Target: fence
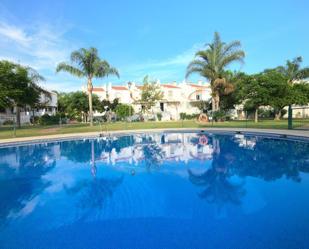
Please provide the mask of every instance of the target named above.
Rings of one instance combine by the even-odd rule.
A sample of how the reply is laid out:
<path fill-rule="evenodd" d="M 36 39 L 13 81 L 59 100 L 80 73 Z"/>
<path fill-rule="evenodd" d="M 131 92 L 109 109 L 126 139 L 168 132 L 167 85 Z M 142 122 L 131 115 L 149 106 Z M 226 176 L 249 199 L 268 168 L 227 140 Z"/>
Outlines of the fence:
<path fill-rule="evenodd" d="M 40 126 L 35 125 L 33 126 L 23 126 L 23 129 L 16 129 L 16 125 L 15 116 L 10 116 L 0 117 L 0 118 L 8 120 L 15 120 L 11 125 L 0 125 L 0 139 L 3 138 L 19 136 L 33 136 L 39 134 L 52 134 L 63 133 L 86 132 L 93 131 L 105 133 L 116 130 L 123 130 L 123 131 L 135 129 L 150 129 L 159 128 L 163 129 L 168 128 L 205 128 L 209 127 L 220 128 L 245 128 L 268 129 L 294 129 L 309 130 L 309 106 L 303 106 L 301 107 L 294 107 L 290 108 L 290 111 L 279 120 L 274 120 L 274 117 L 259 115 L 258 122 L 255 122 L 254 114 L 250 113 L 245 113 L 239 116 L 239 119 L 216 121 L 214 119 L 210 119 L 208 123 L 204 123 L 202 124 L 195 119 L 186 120 L 168 121 L 133 122 L 132 120 L 128 120 L 113 122 L 96 122 L 93 127 L 91 127 L 84 123 L 79 123 L 63 124 L 60 121 L 58 125 Z"/>
<path fill-rule="evenodd" d="M 289 122 L 291 122 L 289 126 L 290 129 L 294 129 L 309 130 L 309 106 L 300 106 L 298 107 L 291 107 L 290 119 L 291 121 Z"/>

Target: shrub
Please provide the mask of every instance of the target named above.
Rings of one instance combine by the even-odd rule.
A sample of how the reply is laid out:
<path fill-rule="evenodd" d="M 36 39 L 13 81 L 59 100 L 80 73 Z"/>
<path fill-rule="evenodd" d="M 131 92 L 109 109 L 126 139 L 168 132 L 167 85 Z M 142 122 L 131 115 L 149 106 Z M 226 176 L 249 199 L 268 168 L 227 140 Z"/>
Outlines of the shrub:
<path fill-rule="evenodd" d="M 260 118 L 262 118 L 269 119 L 269 118 L 273 119 L 275 116 L 275 114 L 273 110 L 269 109 L 262 109 L 262 108 L 258 110 L 258 114 Z"/>
<path fill-rule="evenodd" d="M 230 120 L 230 116 L 226 114 L 228 113 L 224 112 L 226 111 L 221 110 L 217 111 L 213 112 L 213 113 L 212 117 L 214 121 L 221 121 Z"/>
<path fill-rule="evenodd" d="M 13 125 L 14 124 L 13 120 L 5 120 L 3 123 L 3 125 Z"/>
<path fill-rule="evenodd" d="M 190 120 L 198 118 L 199 114 L 192 114 L 180 113 L 180 119 L 183 120 Z"/>
<path fill-rule="evenodd" d="M 38 123 L 41 125 L 52 125 L 59 124 L 60 120 L 60 115 L 49 116 L 48 114 L 45 114 L 43 115 L 39 118 Z"/>
<path fill-rule="evenodd" d="M 157 118 L 160 122 L 162 119 L 162 114 L 161 113 L 157 113 Z"/>
<path fill-rule="evenodd" d="M 134 114 L 134 108 L 133 110 L 132 106 L 124 104 L 118 104 L 115 110 L 116 114 L 118 118 L 123 119 L 130 116 Z"/>
<path fill-rule="evenodd" d="M 39 121 L 40 117 L 35 116 L 34 118 L 33 115 L 30 119 L 30 122 L 33 124 L 39 124 Z"/>
<path fill-rule="evenodd" d="M 185 120 L 186 118 L 186 113 L 182 113 L 184 112 L 180 113 L 180 118 L 181 120 Z"/>

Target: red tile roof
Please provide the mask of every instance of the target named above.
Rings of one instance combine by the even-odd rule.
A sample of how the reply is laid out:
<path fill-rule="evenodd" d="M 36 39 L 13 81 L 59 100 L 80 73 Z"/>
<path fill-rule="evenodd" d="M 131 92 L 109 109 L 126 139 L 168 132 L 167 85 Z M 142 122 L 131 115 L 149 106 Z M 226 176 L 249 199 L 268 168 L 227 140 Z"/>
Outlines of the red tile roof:
<path fill-rule="evenodd" d="M 128 88 L 123 86 L 112 86 L 112 89 L 117 90 L 128 90 Z"/>
<path fill-rule="evenodd" d="M 161 87 L 171 88 L 175 88 L 179 89 L 180 87 L 173 85 L 168 84 L 164 84 L 160 86 L 163 86 Z"/>
<path fill-rule="evenodd" d="M 188 84 L 192 87 L 201 88 L 208 88 L 209 86 L 202 85 L 192 84 Z"/>
<path fill-rule="evenodd" d="M 103 88 L 99 87 L 93 87 L 93 92 L 104 92 L 105 90 Z"/>

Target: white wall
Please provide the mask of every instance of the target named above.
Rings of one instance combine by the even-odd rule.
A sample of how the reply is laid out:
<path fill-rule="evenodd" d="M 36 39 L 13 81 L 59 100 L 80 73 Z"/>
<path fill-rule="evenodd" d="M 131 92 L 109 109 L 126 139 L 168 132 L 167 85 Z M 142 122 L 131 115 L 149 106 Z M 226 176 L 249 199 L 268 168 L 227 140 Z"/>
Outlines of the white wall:
<path fill-rule="evenodd" d="M 178 84 L 176 82 L 170 83 L 162 84 L 158 83 L 163 93 L 163 99 L 156 104 L 153 108 L 151 112 L 156 113 L 162 113 L 163 117 L 163 120 L 178 120 L 180 117 L 180 113 L 195 114 L 201 113 L 197 107 L 192 106 L 192 103 L 199 100 L 207 101 L 211 99 L 211 91 L 209 85 L 205 83 L 203 84 L 200 82 L 196 84 L 192 84 L 185 82 Z M 99 96 L 100 100 L 107 99 L 107 96 L 110 101 L 112 101 L 116 98 L 119 98 L 120 103 L 128 104 L 132 105 L 134 109 L 137 113 L 141 111 L 141 104 L 133 104 L 137 101 L 141 99 L 141 90 L 133 81 L 130 86 L 128 85 L 118 86 L 114 86 L 110 83 L 108 83 L 99 87 L 95 87 L 93 93 Z M 160 108 L 160 103 L 163 103 L 164 107 L 163 113 Z M 83 88 L 83 91 L 86 91 L 86 88 Z M 127 88 L 124 91 L 123 87 Z"/>

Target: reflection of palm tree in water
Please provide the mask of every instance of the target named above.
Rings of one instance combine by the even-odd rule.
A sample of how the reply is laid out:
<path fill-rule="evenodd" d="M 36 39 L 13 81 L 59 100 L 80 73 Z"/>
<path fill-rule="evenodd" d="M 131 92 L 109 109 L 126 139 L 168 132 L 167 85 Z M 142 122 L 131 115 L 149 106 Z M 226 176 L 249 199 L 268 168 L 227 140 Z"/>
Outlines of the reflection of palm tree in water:
<path fill-rule="evenodd" d="M 94 146 L 94 142 L 92 139 L 91 144 L 91 164 L 90 162 L 91 166 L 91 172 L 94 177 L 96 176 L 97 170 L 95 160 Z"/>
<path fill-rule="evenodd" d="M 92 208 L 102 209 L 105 200 L 109 197 L 111 197 L 116 187 L 117 187 L 121 184 L 123 180 L 123 176 L 116 179 L 111 179 L 95 178 L 90 180 L 86 179 L 81 180 L 76 183 L 74 187 L 68 188 L 66 186 L 67 193 L 71 195 L 80 195 L 79 200 L 77 206 L 83 209 L 94 209 Z"/>
<path fill-rule="evenodd" d="M 87 210 L 91 212 L 95 209 L 102 209 L 105 201 L 107 198 L 111 197 L 116 187 L 117 187 L 121 184 L 123 180 L 123 175 L 117 179 L 109 179 L 97 178 L 97 169 L 95 161 L 94 141 L 92 139 L 91 144 L 91 159 L 90 163 L 91 167 L 91 173 L 94 179 L 84 179 L 77 182 L 73 187 L 69 188 L 65 186 L 67 193 L 71 195 L 78 195 L 78 199 L 77 206 L 83 210 Z M 87 213 L 84 214 L 87 215 Z"/>
<path fill-rule="evenodd" d="M 206 200 L 211 203 L 215 203 L 221 207 L 226 203 L 241 204 L 241 199 L 244 195 L 245 191 L 243 188 L 243 184 L 235 184 L 229 181 L 230 174 L 229 173 L 229 168 L 235 159 L 233 155 L 229 153 L 221 153 L 220 143 L 219 139 L 213 138 L 213 152 L 212 167 L 202 174 L 198 175 L 194 173 L 190 170 L 188 170 L 189 175 L 189 179 L 194 185 L 201 186 L 206 186 L 206 189 L 199 194 L 200 197 Z"/>

